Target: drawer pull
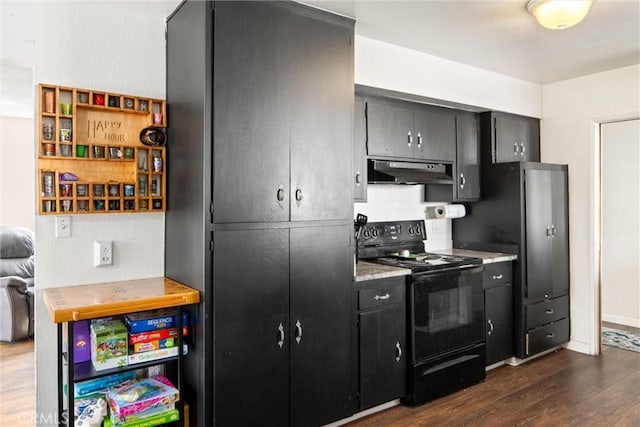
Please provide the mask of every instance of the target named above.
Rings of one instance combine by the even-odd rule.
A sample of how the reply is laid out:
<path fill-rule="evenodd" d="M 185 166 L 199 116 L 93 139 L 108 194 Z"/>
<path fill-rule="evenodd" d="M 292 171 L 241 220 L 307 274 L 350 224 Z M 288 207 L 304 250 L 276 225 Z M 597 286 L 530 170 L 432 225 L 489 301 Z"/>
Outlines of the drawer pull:
<path fill-rule="evenodd" d="M 550 333 L 546 335 L 547 338 L 551 338 L 550 339 L 555 337 L 555 333 Z"/>
<path fill-rule="evenodd" d="M 499 280 L 503 278 L 504 277 L 503 274 L 497 274 L 499 275 L 494 275 L 492 276 L 493 280 Z"/>
<path fill-rule="evenodd" d="M 548 309 L 544 312 L 549 315 L 550 315 L 554 313 L 554 310 L 552 309 Z"/>
<path fill-rule="evenodd" d="M 397 351 L 397 355 L 395 359 L 397 363 L 398 362 L 399 362 L 402 356 L 402 351 L 401 346 L 399 342 L 398 340 L 395 346 L 395 347 Z"/>
<path fill-rule="evenodd" d="M 373 298 L 376 300 L 386 300 L 390 298 L 390 294 L 386 293 L 385 295 L 379 296 L 381 295 L 377 295 Z"/>
<path fill-rule="evenodd" d="M 490 328 L 488 332 L 487 331 L 487 335 L 491 335 L 494 329 L 494 326 L 490 318 L 488 321 L 488 324 Z"/>

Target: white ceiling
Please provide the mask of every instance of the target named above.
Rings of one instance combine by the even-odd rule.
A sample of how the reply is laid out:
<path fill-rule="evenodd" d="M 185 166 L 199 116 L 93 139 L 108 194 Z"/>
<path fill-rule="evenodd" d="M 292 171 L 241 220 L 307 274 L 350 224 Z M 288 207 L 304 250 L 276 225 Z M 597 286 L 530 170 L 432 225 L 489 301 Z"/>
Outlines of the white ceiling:
<path fill-rule="evenodd" d="M 357 34 L 528 81 L 543 84 L 640 63 L 640 0 L 595 0 L 586 19 L 576 26 L 565 30 L 550 30 L 542 28 L 525 9 L 526 0 L 479 0 L 357 1 L 301 0 L 305 3 L 355 18 Z"/>

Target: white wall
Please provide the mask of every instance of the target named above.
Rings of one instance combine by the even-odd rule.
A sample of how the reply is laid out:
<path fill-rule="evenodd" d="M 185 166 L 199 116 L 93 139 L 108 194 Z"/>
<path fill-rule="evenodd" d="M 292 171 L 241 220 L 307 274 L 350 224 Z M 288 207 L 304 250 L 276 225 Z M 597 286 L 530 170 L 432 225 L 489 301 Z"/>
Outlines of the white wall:
<path fill-rule="evenodd" d="M 148 2 L 48 2 L 0 2 L 2 60 L 34 66 L 36 82 L 103 90 L 159 98 L 165 97 L 165 33 L 164 20 L 180 2 L 175 0 Z M 125 214 L 72 216 L 72 238 L 58 240 L 54 238 L 54 217 L 36 217 L 36 284 L 38 291 L 36 297 L 36 334 L 37 424 L 52 425 L 56 409 L 56 383 L 55 328 L 41 302 L 42 288 L 156 276 L 163 275 L 164 214 Z M 114 266 L 91 268 L 92 242 L 97 239 L 114 241 Z M 35 144 L 33 139 L 26 143 Z"/>
<path fill-rule="evenodd" d="M 416 51 L 400 47 L 366 37 L 355 36 L 355 83 L 370 86 L 423 96 L 482 108 L 488 110 L 497 110 L 534 117 L 541 117 L 541 85 L 528 82 Z"/>
<path fill-rule="evenodd" d="M 602 320 L 640 328 L 640 119 L 602 124 L 602 271 L 601 278 Z"/>
<path fill-rule="evenodd" d="M 599 246 L 598 235 L 599 144 L 597 123 L 616 119 L 640 117 L 640 64 L 546 85 L 542 89 L 541 154 L 542 161 L 553 163 L 565 163 L 569 165 L 569 182 L 571 309 L 571 337 L 570 348 L 590 354 L 598 354 L 598 328 L 598 263 L 597 250 Z"/>
<path fill-rule="evenodd" d="M 34 142 L 33 118 L 5 117 L 0 116 L 0 225 L 24 226 L 35 232 L 35 201 Z"/>

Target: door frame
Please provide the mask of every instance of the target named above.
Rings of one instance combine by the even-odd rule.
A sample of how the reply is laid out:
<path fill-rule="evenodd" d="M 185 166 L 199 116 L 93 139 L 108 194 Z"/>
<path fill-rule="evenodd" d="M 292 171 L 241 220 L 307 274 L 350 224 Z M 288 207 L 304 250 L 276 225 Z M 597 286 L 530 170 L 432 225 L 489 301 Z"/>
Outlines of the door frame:
<path fill-rule="evenodd" d="M 591 269 L 590 273 L 591 297 L 590 315 L 591 323 L 589 345 L 589 355 L 600 355 L 602 350 L 601 334 L 602 320 L 602 242 L 602 165 L 602 125 L 610 123 L 640 119 L 640 111 L 635 112 L 595 118 L 590 121 L 591 145 L 591 165 L 592 175 L 590 185 L 591 205 L 589 242 L 591 258 Z"/>

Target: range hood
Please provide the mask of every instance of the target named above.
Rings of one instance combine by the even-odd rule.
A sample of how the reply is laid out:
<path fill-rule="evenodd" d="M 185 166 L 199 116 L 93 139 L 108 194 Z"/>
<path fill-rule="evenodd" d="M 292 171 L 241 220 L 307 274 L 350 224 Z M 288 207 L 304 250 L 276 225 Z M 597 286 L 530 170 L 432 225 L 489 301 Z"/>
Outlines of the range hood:
<path fill-rule="evenodd" d="M 394 161 L 384 160 L 378 160 L 368 159 L 368 183 L 375 183 L 419 184 L 453 184 L 452 171 L 452 164 L 417 162 Z"/>

